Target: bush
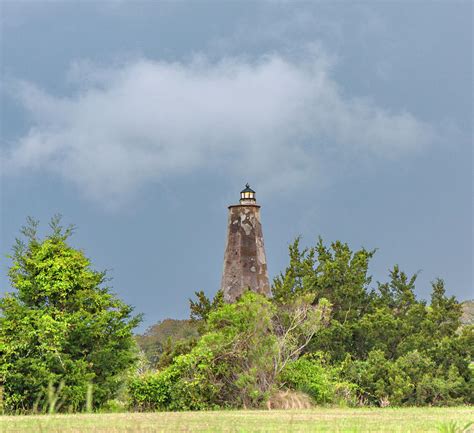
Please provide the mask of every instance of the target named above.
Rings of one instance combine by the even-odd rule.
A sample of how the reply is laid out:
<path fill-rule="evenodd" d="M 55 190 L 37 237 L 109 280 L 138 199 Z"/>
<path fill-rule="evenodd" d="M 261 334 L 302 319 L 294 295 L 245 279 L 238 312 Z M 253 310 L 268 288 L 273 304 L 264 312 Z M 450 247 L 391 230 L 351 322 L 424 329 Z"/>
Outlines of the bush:
<path fill-rule="evenodd" d="M 353 406 L 356 402 L 356 385 L 352 383 L 342 381 L 339 376 L 340 373 L 339 368 L 331 366 L 324 358 L 322 354 L 307 354 L 292 362 L 288 363 L 279 376 L 279 381 L 280 385 L 295 390 L 303 392 L 309 395 L 315 404 L 327 404 L 334 403 L 340 405 L 346 405 Z"/>
<path fill-rule="evenodd" d="M 408 405 L 449 405 L 463 403 L 465 393 L 464 380 L 455 366 L 451 366 L 447 373 L 428 357 L 417 351 L 410 352 L 394 361 L 388 360 L 382 351 L 376 350 L 369 353 L 367 360 L 363 361 L 355 361 L 347 358 L 342 367 L 342 376 L 358 386 L 357 390 L 360 401 L 373 405 L 391 405 L 395 406 Z"/>
<path fill-rule="evenodd" d="M 212 403 L 216 396 L 215 387 L 207 381 L 206 373 L 209 369 L 209 364 L 205 361 L 210 359 L 210 354 L 194 351 L 193 353 L 179 356 L 175 359 L 173 364 L 161 371 L 136 377 L 129 382 L 129 392 L 130 404 L 133 409 L 142 411 L 153 410 L 173 411 L 182 410 L 196 410 L 209 409 L 216 406 Z"/>
<path fill-rule="evenodd" d="M 293 303 L 289 303 L 279 309 L 266 298 L 253 292 L 246 292 L 235 304 L 225 304 L 209 313 L 206 326 L 207 332 L 198 341 L 189 353 L 176 356 L 168 367 L 152 375 L 135 378 L 130 385 L 131 406 L 143 410 L 186 410 L 205 409 L 215 407 L 262 407 L 274 390 L 276 377 L 285 364 L 298 357 L 302 348 L 320 325 L 323 315 L 323 310 L 311 305 L 311 301 L 299 298 Z M 324 303 L 325 312 L 328 307 Z"/>
<path fill-rule="evenodd" d="M 335 395 L 335 387 L 336 381 L 334 377 L 334 373 L 332 369 L 323 365 L 320 359 L 313 355 L 305 355 L 295 361 L 288 363 L 280 374 L 280 381 L 281 385 L 286 386 L 292 389 L 303 392 L 311 396 L 315 403 L 321 404 L 333 402 Z"/>
<path fill-rule="evenodd" d="M 147 374 L 133 378 L 129 384 L 129 394 L 131 406 L 135 410 L 166 410 L 171 403 L 171 388 L 173 383 L 170 379 L 170 374 L 159 373 Z"/>
<path fill-rule="evenodd" d="M 273 308 L 268 300 L 259 295 L 248 292 L 236 304 L 225 304 L 209 315 L 208 322 L 208 332 L 202 336 L 190 353 L 177 356 L 168 367 L 152 375 L 136 378 L 130 383 L 130 394 L 133 407 L 143 410 L 190 410 L 205 409 L 217 406 L 224 407 L 254 407 L 266 400 L 269 389 L 273 382 L 265 380 L 273 371 L 276 352 L 276 341 L 271 332 Z"/>

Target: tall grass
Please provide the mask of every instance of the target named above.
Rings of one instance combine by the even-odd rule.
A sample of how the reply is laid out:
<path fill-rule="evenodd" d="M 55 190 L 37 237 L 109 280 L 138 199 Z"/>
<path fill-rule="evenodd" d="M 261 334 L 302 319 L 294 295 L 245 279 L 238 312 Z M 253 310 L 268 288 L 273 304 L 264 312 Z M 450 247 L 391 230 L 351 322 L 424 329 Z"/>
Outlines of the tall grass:
<path fill-rule="evenodd" d="M 64 381 L 61 381 L 56 388 L 53 382 L 49 382 L 47 389 L 39 392 L 31 410 L 31 411 L 26 412 L 32 414 L 47 414 L 52 415 L 61 412 L 70 412 L 68 413 L 76 412 L 73 407 L 69 407 L 64 410 L 65 398 L 63 392 L 65 385 Z M 93 384 L 88 382 L 87 386 L 83 411 L 87 413 L 93 413 Z M 0 400 L 0 414 L 5 414 L 5 411 L 1 411 L 1 398 Z"/>
<path fill-rule="evenodd" d="M 3 415 L 4 413 L 4 390 L 3 386 L 0 386 L 0 415 Z"/>
<path fill-rule="evenodd" d="M 85 410 L 87 413 L 91 413 L 93 409 L 93 384 L 88 382 L 86 396 L 86 401 Z"/>

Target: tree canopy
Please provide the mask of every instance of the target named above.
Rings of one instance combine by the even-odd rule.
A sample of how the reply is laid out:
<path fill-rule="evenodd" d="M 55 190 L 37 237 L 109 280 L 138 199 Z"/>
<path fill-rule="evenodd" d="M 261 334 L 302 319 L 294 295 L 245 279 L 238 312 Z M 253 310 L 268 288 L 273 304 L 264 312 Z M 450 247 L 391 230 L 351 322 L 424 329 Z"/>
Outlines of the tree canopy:
<path fill-rule="evenodd" d="M 22 231 L 23 239 L 18 239 L 14 248 L 9 275 L 13 291 L 0 299 L 0 383 L 3 387 L 4 405 L 9 411 L 26 411 L 42 404 L 52 386 L 61 388 L 61 397 L 56 409 L 67 410 L 80 410 L 86 403 L 87 390 L 92 385 L 94 406 L 99 407 L 114 396 L 124 381 L 124 375 L 135 361 L 137 352 L 132 333 L 141 318 L 132 314 L 133 308 L 117 298 L 106 284 L 106 273 L 94 270 L 89 259 L 81 251 L 71 247 L 67 242 L 75 228 L 61 226 L 59 217 L 54 217 L 50 224 L 51 233 L 41 240 L 37 234 L 38 222 L 30 218 Z"/>
<path fill-rule="evenodd" d="M 363 249 L 353 252 L 346 243 L 334 242 L 328 248 L 320 238 L 314 247 L 301 250 L 299 238 L 289 247 L 290 263 L 286 270 L 274 280 L 274 298 L 277 303 L 285 302 L 301 292 L 313 294 L 315 302 L 323 298 L 328 299 L 332 306 L 331 318 L 328 326 L 320 329 L 306 348 L 308 353 L 324 353 L 331 365 L 340 367 L 341 379 L 350 381 L 358 385 L 359 398 L 378 405 L 383 401 L 398 405 L 407 404 L 444 404 L 456 402 L 472 402 L 474 398 L 472 376 L 469 366 L 473 357 L 474 339 L 473 326 L 461 327 L 462 306 L 455 298 L 446 296 L 444 281 L 438 278 L 432 282 L 430 303 L 416 298 L 415 289 L 417 275 L 408 276 L 396 265 L 389 271 L 389 281 L 371 286 L 372 280 L 368 273 L 369 262 L 375 252 Z"/>

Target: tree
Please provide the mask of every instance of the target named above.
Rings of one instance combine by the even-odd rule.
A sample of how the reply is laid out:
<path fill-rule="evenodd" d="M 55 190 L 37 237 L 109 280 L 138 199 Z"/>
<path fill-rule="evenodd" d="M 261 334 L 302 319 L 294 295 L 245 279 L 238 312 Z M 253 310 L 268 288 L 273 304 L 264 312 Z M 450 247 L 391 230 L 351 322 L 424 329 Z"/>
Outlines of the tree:
<path fill-rule="evenodd" d="M 106 273 L 93 270 L 90 261 L 82 251 L 72 248 L 67 242 L 75 229 L 71 226 L 64 229 L 60 223 L 60 216 L 55 216 L 50 223 L 51 233 L 41 240 L 37 235 L 38 222 L 30 218 L 26 227 L 20 230 L 26 240 L 17 240 L 11 258 L 13 263 L 9 270 L 9 277 L 14 291 L 5 295 L 0 301 L 0 380 L 4 390 L 5 408 L 10 411 L 29 411 L 46 399 L 48 388 L 61 389 L 56 410 L 79 410 L 84 407 L 88 390 L 92 383 L 94 407 L 98 407 L 113 397 L 124 381 L 124 373 L 135 363 L 137 352 L 132 333 L 141 317 L 132 315 L 132 308 L 117 298 L 106 285 Z"/>
<path fill-rule="evenodd" d="M 349 348 L 366 354 L 365 337 L 358 332 L 358 324 L 360 319 L 373 310 L 374 293 L 368 288 L 372 278 L 368 275 L 368 262 L 375 252 L 362 249 L 353 253 L 347 244 L 337 241 L 327 247 L 320 237 L 315 247 L 300 249 L 300 241 L 298 237 L 289 248 L 290 263 L 286 270 L 275 279 L 273 287 L 274 300 L 282 305 L 298 295 L 305 294 L 313 296 L 313 303 L 317 303 L 322 299 L 327 299 L 331 304 L 331 319 L 330 326 L 321 328 L 309 344 L 308 350 L 312 352 L 321 351 L 329 352 L 332 358 L 336 360 L 343 360 Z"/>
<path fill-rule="evenodd" d="M 222 290 L 218 290 L 212 300 L 205 295 L 204 291 L 195 291 L 196 300 L 189 299 L 190 309 L 190 318 L 192 321 L 199 322 L 206 321 L 210 313 L 215 310 L 219 307 L 223 305 L 223 294 Z"/>
<path fill-rule="evenodd" d="M 290 263 L 286 270 L 275 279 L 272 290 L 275 300 L 281 303 L 300 293 L 310 293 L 314 295 L 316 304 L 320 298 L 327 298 L 332 304 L 332 317 L 342 323 L 353 321 L 361 317 L 370 306 L 374 294 L 367 289 L 372 279 L 368 274 L 368 265 L 375 252 L 364 249 L 354 252 L 350 249 L 348 245 L 339 241 L 333 242 L 330 247 L 326 246 L 320 237 L 315 247 L 300 249 L 300 237 L 289 247 Z"/>

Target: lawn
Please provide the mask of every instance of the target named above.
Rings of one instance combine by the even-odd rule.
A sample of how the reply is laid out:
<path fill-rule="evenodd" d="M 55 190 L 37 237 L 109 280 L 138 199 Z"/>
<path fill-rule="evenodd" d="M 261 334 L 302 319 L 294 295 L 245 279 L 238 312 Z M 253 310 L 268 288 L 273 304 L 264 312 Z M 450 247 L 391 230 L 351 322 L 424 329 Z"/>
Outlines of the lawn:
<path fill-rule="evenodd" d="M 113 414 L 94 414 L 35 416 L 0 416 L 0 433 L 87 433 L 91 432 L 104 433 L 191 432 L 195 433 L 206 432 L 227 432 L 231 433 L 262 432 L 329 432 L 333 433 L 360 432 L 395 432 L 406 433 L 441 432 L 458 433 L 455 429 L 442 430 L 456 425 L 460 426 L 474 420 L 474 408 L 465 406 L 454 408 L 440 408 L 366 409 L 317 408 L 308 410 L 268 411 L 240 411 L 135 413 Z"/>

